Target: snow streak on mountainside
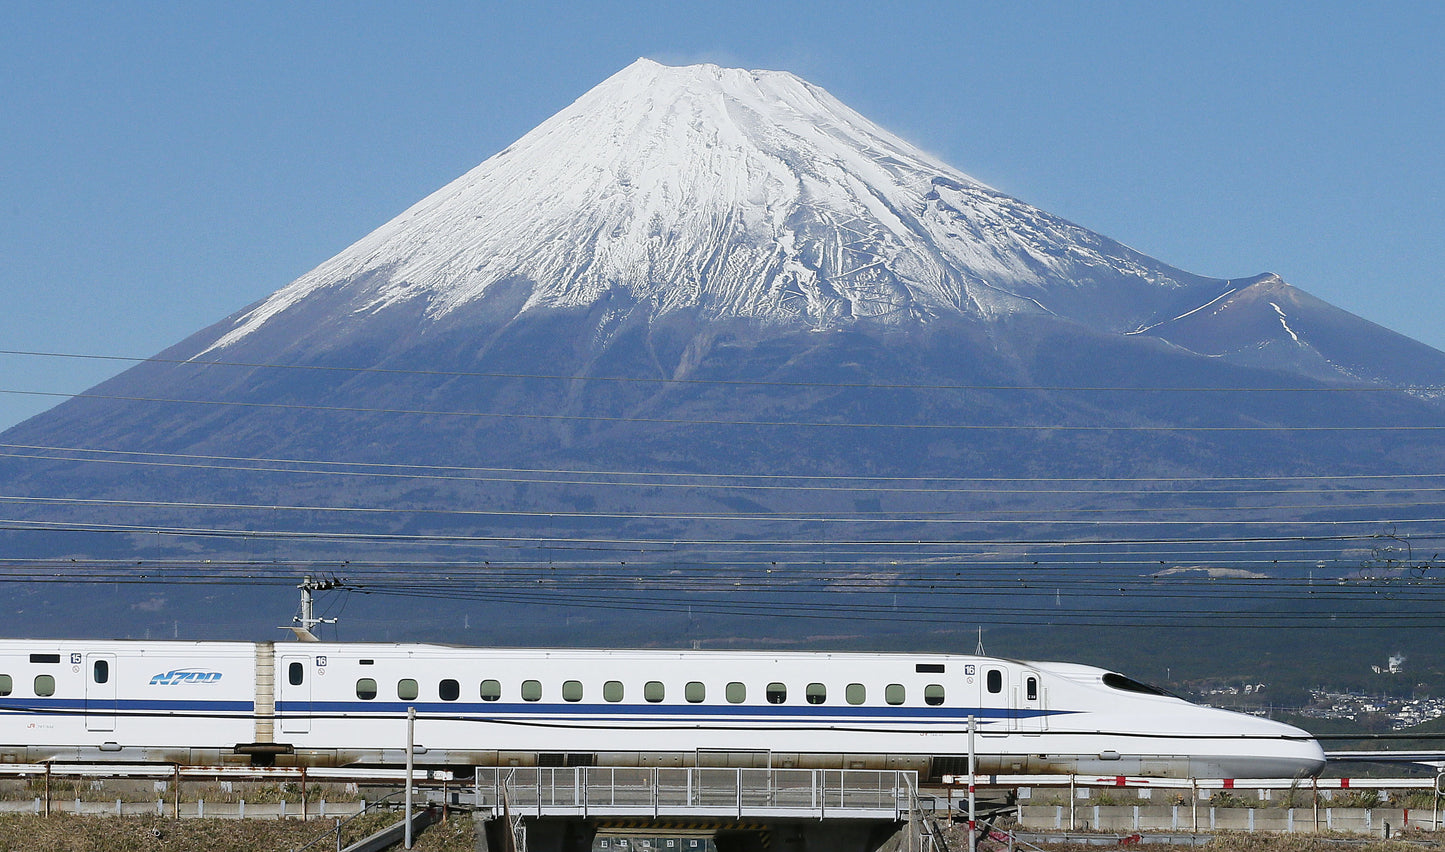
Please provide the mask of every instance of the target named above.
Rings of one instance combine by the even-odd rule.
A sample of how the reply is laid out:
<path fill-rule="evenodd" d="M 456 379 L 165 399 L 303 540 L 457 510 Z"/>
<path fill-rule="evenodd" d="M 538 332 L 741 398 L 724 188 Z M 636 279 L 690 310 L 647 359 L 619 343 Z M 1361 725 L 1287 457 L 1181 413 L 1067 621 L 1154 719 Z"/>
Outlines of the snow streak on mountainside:
<path fill-rule="evenodd" d="M 425 315 L 437 319 L 477 299 L 499 281 L 525 281 L 532 287 L 523 309 L 575 307 L 618 296 L 655 316 L 686 308 L 707 317 L 733 316 L 823 328 L 862 318 L 894 324 L 951 313 L 990 319 L 1018 312 L 1053 313 L 1109 331 L 1130 331 L 1209 301 L 1228 289 L 1225 283 L 1188 275 L 1000 193 L 959 172 L 868 121 L 820 89 L 790 74 L 696 66 L 674 68 L 639 59 L 513 144 L 241 316 L 210 348 L 229 346 L 313 294 L 334 290 L 354 316 L 421 299 Z"/>

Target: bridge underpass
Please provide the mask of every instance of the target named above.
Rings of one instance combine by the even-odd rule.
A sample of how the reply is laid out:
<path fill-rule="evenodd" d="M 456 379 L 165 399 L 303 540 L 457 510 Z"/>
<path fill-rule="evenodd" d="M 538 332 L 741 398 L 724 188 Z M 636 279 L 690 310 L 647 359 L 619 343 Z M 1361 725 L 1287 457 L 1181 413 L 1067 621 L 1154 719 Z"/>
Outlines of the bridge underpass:
<path fill-rule="evenodd" d="M 803 852 L 875 852 L 885 848 L 908 852 L 916 849 L 916 832 L 906 830 L 917 811 L 917 774 L 911 771 L 714 768 L 505 767 L 479 769 L 473 787 L 477 807 L 488 814 L 487 832 L 493 849 L 500 849 L 508 830 L 525 852 L 589 852 L 597 832 L 644 825 L 711 834 L 720 852 L 759 852 L 764 849 Z"/>

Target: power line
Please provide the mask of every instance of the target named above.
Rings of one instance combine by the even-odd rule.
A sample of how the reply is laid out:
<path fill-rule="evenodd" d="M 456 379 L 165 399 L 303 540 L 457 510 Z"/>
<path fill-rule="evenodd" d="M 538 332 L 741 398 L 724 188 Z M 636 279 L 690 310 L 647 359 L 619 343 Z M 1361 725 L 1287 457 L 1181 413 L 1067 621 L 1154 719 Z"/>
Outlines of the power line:
<path fill-rule="evenodd" d="M 0 355 L 180 365 L 201 368 L 222 367 L 343 373 L 477 378 L 650 384 L 663 385 L 745 386 L 838 389 L 1013 391 L 1153 392 L 1182 393 L 1330 393 L 1428 392 L 1445 390 L 1445 386 L 1427 385 L 1383 386 L 1278 386 L 1274 387 L 1108 386 L 970 384 L 835 382 L 624 376 L 412 369 L 271 363 L 86 354 L 27 350 L 0 349 Z"/>
<path fill-rule="evenodd" d="M 969 517 L 936 517 L 959 514 L 962 510 L 820 513 L 764 511 L 732 512 L 599 511 L 494 509 L 396 508 L 368 506 L 328 506 L 309 504 L 212 503 L 196 501 L 128 500 L 116 498 L 95 498 L 0 495 L 0 503 L 77 507 L 107 506 L 136 508 L 321 513 L 364 515 L 431 515 L 523 519 L 707 521 L 730 522 L 885 524 L 939 526 L 1012 524 L 1025 523 L 1042 526 L 1095 525 L 1102 523 L 1123 526 L 1326 526 L 1382 523 L 1379 517 L 1300 520 L 1260 519 L 1132 519 L 1126 518 L 1094 519 L 1035 517 L 1038 512 L 1059 510 L 968 508 Z M 1105 509 L 1073 508 L 1066 511 L 1079 514 L 1159 512 L 1163 513 L 1231 511 L 1257 513 L 1264 511 L 1344 509 L 1357 510 L 1359 505 L 1284 505 L 1260 506 L 1178 506 L 1118 507 Z M 1445 500 L 1402 504 L 1371 504 L 1367 509 L 1445 506 Z M 1400 518 L 1397 522 L 1422 523 L 1445 523 L 1445 518 Z M 993 517 L 1000 515 L 1029 515 L 1023 518 Z"/>
<path fill-rule="evenodd" d="M 1424 487 L 1407 483 L 1412 478 L 1435 480 L 1445 474 L 1357 475 L 1237 478 L 1232 481 L 1364 481 L 1396 480 L 1402 483 L 1391 487 L 1341 489 L 1337 487 L 1174 490 L 1162 491 L 1156 488 L 964 488 L 886 487 L 848 483 L 889 481 L 884 477 L 768 475 L 597 471 L 596 476 L 665 477 L 672 481 L 621 481 L 614 479 L 555 479 L 554 475 L 579 475 L 581 470 L 512 469 L 532 476 L 495 476 L 487 472 L 500 469 L 458 467 L 449 469 L 477 471 L 478 475 L 450 476 L 433 473 L 402 473 L 383 470 L 339 470 L 330 468 L 344 466 L 401 470 L 411 465 L 355 462 L 306 462 L 298 460 L 261 460 L 317 467 L 306 469 L 159 461 L 154 458 L 202 459 L 207 457 L 176 454 L 130 452 L 126 454 L 154 457 L 140 460 L 82 457 L 76 458 L 0 452 L 0 457 L 214 471 L 299 474 L 309 476 L 360 477 L 503 484 L 529 484 L 607 488 L 639 488 L 655 490 L 779 491 L 793 493 L 869 494 L 1066 496 L 1145 495 L 1155 498 L 1216 497 L 1323 494 L 1339 496 L 1400 493 L 1425 494 L 1445 493 L 1445 486 Z M 1046 479 L 1030 480 L 899 477 L 899 482 L 1050 482 Z M 1182 483 L 1231 481 L 1224 478 L 1181 478 L 1169 480 L 1124 480 L 1101 478 L 1094 482 L 1151 481 Z M 790 479 L 823 481 L 826 485 L 768 484 Z M 745 480 L 755 478 L 765 481 L 761 484 L 717 482 L 723 479 Z M 1329 504 L 1274 507 L 1298 509 L 1331 508 Z M 445 466 L 419 466 L 418 470 L 445 470 Z M 1427 502 L 1384 505 L 1389 506 L 1434 505 Z M 1085 482 L 1089 479 L 1057 480 Z M 1224 509 L 1234 507 L 1198 507 Z"/>
<path fill-rule="evenodd" d="M 912 423 L 743 420 L 507 412 L 466 411 L 317 405 L 296 403 L 254 402 L 231 400 L 205 400 L 84 393 L 67 393 L 0 389 L 5 394 L 60 398 L 249 408 L 253 409 L 311 411 L 352 414 L 376 414 L 487 419 L 518 419 L 551 422 L 585 422 L 664 425 L 842 429 L 890 429 L 940 431 L 1003 431 L 1166 433 L 1251 433 L 1272 432 L 1311 433 L 1400 432 L 1408 433 L 1445 431 L 1445 424 L 1429 425 L 1382 424 L 1368 425 L 1225 425 L 1211 426 L 1189 425 L 1111 425 Z"/>
<path fill-rule="evenodd" d="M 298 459 L 281 457 L 249 457 L 46 445 L 0 444 L 0 447 L 57 452 L 98 453 L 166 459 L 308 465 L 324 468 L 353 467 L 379 471 L 408 470 L 549 475 L 584 475 L 696 480 L 745 480 L 770 483 L 782 481 L 825 482 L 1077 483 L 1084 482 L 1123 483 L 1178 483 L 1182 482 L 1221 483 L 1297 481 L 1307 482 L 1445 479 L 1444 473 L 1259 475 L 1237 476 L 1208 476 L 1202 475 L 1115 477 L 919 476 L 727 473 L 623 470 L 611 469 L 497 467 Z M 1402 486 L 1391 490 L 1419 490 L 1412 486 Z M 52 459 L 48 456 L 20 456 L 26 458 Z M 638 483 L 600 483 L 620 486 Z M 645 483 L 651 488 L 662 483 Z M 696 483 L 688 482 L 685 487 L 695 487 Z M 758 484 L 739 487 L 765 487 Z M 1151 490 L 1140 493 L 1161 493 Z M 70 461 L 83 459 L 54 459 Z"/>
<path fill-rule="evenodd" d="M 1343 533 L 1207 538 L 1191 537 L 1162 538 L 1156 537 L 1096 539 L 1038 539 L 1034 538 L 918 540 L 914 539 L 703 539 L 551 536 L 375 533 L 305 531 L 293 530 L 236 530 L 214 527 L 193 527 L 134 524 L 55 522 L 28 519 L 0 518 L 0 530 L 139 533 L 162 535 L 257 539 L 376 542 L 410 542 L 436 544 L 497 542 L 599 544 L 647 546 L 708 546 L 772 544 L 826 548 L 830 545 L 916 547 L 920 546 L 1065 547 L 1082 545 L 1191 544 L 1376 541 L 1391 538 L 1377 533 Z M 1135 525 L 1198 525 L 1187 522 L 1141 522 Z M 1421 540 L 1433 541 L 1445 537 L 1444 533 L 1417 536 Z M 1440 519 L 1417 519 L 1409 523 L 1438 523 Z M 1346 522 L 1321 522 L 1321 526 L 1339 526 Z M 1378 519 L 1347 522 L 1378 524 Z M 1097 526 L 1097 522 L 1081 521 L 1074 523 Z"/>

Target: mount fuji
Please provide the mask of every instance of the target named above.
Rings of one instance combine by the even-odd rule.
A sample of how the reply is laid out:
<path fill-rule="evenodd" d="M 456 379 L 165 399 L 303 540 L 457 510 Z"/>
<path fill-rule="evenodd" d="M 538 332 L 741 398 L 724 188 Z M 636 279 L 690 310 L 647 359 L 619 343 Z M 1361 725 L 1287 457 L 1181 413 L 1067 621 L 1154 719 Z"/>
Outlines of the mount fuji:
<path fill-rule="evenodd" d="M 1329 305 L 1267 273 L 1226 280 L 1189 274 L 999 192 L 918 149 L 792 74 L 636 61 L 506 148 L 292 283 L 84 394 L 5 432 L 2 442 L 35 455 L 0 462 L 0 480 L 11 495 L 60 501 L 11 507 L 10 520 L 65 531 L 9 533 L 13 553 L 138 558 L 417 558 L 397 536 L 426 536 L 429 559 L 447 536 L 471 536 L 467 560 L 502 560 L 501 542 L 533 541 L 535 551 L 598 540 L 686 542 L 676 560 L 719 561 L 705 542 L 817 540 L 832 518 L 869 515 L 869 540 L 927 540 L 920 511 L 959 517 L 1006 504 L 1021 513 L 1053 506 L 1045 497 L 999 493 L 930 504 L 915 495 L 878 498 L 837 488 L 778 492 L 767 477 L 891 478 L 1296 476 L 1441 469 L 1445 452 L 1428 432 L 1371 434 L 1371 425 L 1439 427 L 1445 418 L 1435 391 L 1445 383 L 1445 354 Z M 159 529 L 286 533 L 249 539 L 146 536 Z M 176 595 L 150 609 L 129 602 L 134 623 L 169 623 Z M 1003 520 L 979 530 L 979 540 L 1025 535 Z M 605 473 L 645 479 L 642 491 L 594 478 Z M 734 524 L 770 519 L 766 533 Z M 1292 431 L 1322 424 L 1360 431 Z M 332 475 L 297 472 L 323 463 Z M 395 537 L 356 544 L 356 534 Z"/>
<path fill-rule="evenodd" d="M 1212 356 L 1250 358 L 1250 347 L 1287 337 L 1300 350 L 1281 356 L 1299 367 L 1311 360 L 1317 374 L 1405 381 L 1367 356 L 1299 338 L 1282 304 L 1305 330 L 1324 306 L 1267 275 L 1229 282 L 1188 274 L 998 192 L 916 148 L 792 74 L 698 66 L 671 68 L 643 59 L 613 76 L 513 144 L 298 280 L 211 331 L 215 338 L 191 358 L 215 359 L 265 329 L 301 348 L 334 348 L 366 335 L 391 312 L 413 315 L 424 330 L 467 326 L 479 315 L 518 318 L 569 309 L 601 309 L 596 346 L 631 318 L 648 323 L 679 314 L 704 323 L 740 318 L 763 327 L 829 331 L 860 324 L 878 330 L 915 326 L 944 318 L 995 321 L 1021 315 L 1059 318 L 1105 334 L 1148 334 Z M 1251 333 L 1219 353 L 1210 319 L 1228 312 L 1231 329 L 1249 325 Z M 314 315 L 323 304 L 328 322 L 295 322 L 297 314 Z"/>

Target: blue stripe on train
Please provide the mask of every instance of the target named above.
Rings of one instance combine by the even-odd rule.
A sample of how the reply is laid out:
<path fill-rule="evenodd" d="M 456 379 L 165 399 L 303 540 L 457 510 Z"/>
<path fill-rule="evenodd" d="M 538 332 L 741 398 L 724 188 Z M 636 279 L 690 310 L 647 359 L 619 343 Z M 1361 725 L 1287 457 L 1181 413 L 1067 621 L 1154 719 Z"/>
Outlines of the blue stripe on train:
<path fill-rule="evenodd" d="M 555 703 L 398 701 L 293 701 L 277 701 L 277 713 L 343 714 L 348 713 L 385 714 L 405 713 L 409 706 L 424 714 L 531 717 L 570 719 L 627 717 L 651 720 L 670 718 L 722 721 L 740 718 L 817 722 L 822 721 L 888 722 L 907 721 L 965 725 L 972 714 L 982 726 L 1010 719 L 1023 720 L 1069 714 L 1076 711 L 981 708 L 869 707 L 754 705 L 667 705 Z"/>
<path fill-rule="evenodd" d="M 175 699 L 92 699 L 88 705 L 85 698 L 0 698 L 0 713 L 53 712 L 83 713 L 88 711 L 93 714 L 112 712 L 179 712 L 254 713 L 255 706 L 253 701 L 193 700 Z"/>

